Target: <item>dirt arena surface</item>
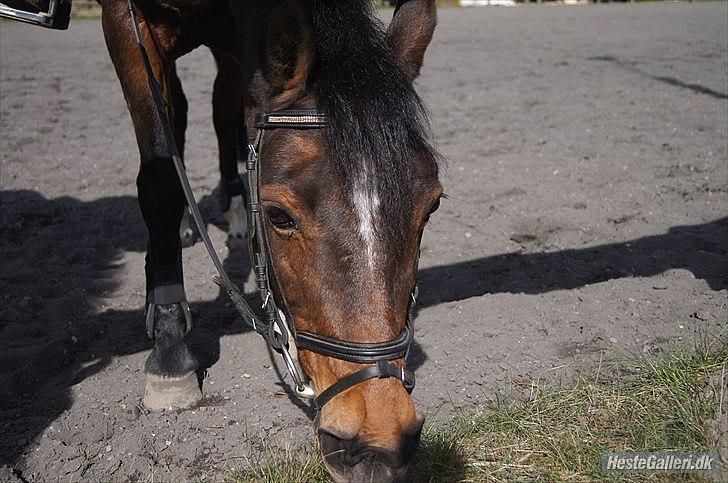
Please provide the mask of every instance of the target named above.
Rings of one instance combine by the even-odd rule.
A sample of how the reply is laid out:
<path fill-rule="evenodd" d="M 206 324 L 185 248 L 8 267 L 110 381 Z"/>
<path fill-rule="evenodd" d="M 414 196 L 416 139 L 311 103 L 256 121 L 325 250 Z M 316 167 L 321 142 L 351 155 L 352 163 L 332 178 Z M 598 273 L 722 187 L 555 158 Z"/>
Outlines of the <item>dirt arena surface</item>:
<path fill-rule="evenodd" d="M 414 395 L 419 408 L 436 420 L 451 406 L 492 399 L 497 391 L 517 392 L 533 379 L 548 380 L 591 367 L 610 345 L 638 352 L 655 352 L 670 343 L 689 343 L 697 330 L 718 331 L 726 328 L 728 277 L 727 54 L 728 4 L 690 4 L 444 9 L 418 85 L 431 113 L 435 137 L 447 163 L 441 176 L 448 195 L 423 238 L 415 360 L 418 380 Z M 68 32 L 54 32 L 7 22 L 0 23 L 1 172 L 0 221 L 0 462 L 0 479 L 37 481 L 102 479 L 163 480 L 225 474 L 261 443 L 300 445 L 313 441 L 309 408 L 293 402 L 279 382 L 262 340 L 250 333 L 212 282 L 213 269 L 200 243 L 184 251 L 186 286 L 195 317 L 194 349 L 209 368 L 204 382 L 205 404 L 196 410 L 165 414 L 139 414 L 133 409 L 143 394 L 143 363 L 151 347 L 143 328 L 145 229 L 134 197 L 138 155 L 124 99 L 105 49 L 99 21 L 76 20 Z M 190 104 L 187 157 L 190 176 L 217 246 L 238 282 L 249 278 L 247 253 L 225 249 L 225 224 L 216 204 L 217 158 L 210 103 L 214 66 L 210 51 L 199 49 L 179 61 L 179 70 Z"/>

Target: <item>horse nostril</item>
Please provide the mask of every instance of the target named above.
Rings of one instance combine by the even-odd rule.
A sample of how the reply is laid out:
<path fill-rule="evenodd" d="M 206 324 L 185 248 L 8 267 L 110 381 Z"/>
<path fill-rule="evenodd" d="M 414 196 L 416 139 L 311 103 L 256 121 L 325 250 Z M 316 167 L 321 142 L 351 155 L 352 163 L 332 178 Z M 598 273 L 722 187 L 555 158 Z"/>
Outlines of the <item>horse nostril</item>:
<path fill-rule="evenodd" d="M 359 438 L 345 439 L 324 430 L 320 430 L 319 433 L 320 446 L 324 457 L 330 461 L 335 460 L 341 461 L 351 468 L 356 465 L 366 458 L 372 459 L 378 457 L 384 453 L 381 449 L 365 445 Z"/>
<path fill-rule="evenodd" d="M 417 446 L 421 424 L 417 424 L 403 439 L 401 443 L 397 448 L 392 450 L 367 444 L 359 438 L 345 439 L 325 430 L 319 429 L 319 436 L 320 446 L 326 466 L 335 481 L 365 481 L 390 482 L 403 481 L 406 477 L 408 467 Z"/>
<path fill-rule="evenodd" d="M 383 465 L 395 469 L 400 468 L 407 463 L 401 459 L 399 455 L 383 449 L 369 446 L 362 446 L 349 455 L 345 455 L 344 460 L 351 467 L 358 465 L 364 461 L 368 461 L 370 465 Z"/>
<path fill-rule="evenodd" d="M 415 454 L 419 441 L 422 424 L 418 424 L 411 433 L 405 435 L 399 447 L 393 450 L 369 445 L 358 438 L 348 439 L 339 437 L 332 433 L 325 430 L 319 430 L 319 438 L 322 454 L 327 461 L 339 461 L 350 467 L 354 467 L 366 460 L 377 462 L 396 469 L 407 465 Z"/>
<path fill-rule="evenodd" d="M 346 453 L 350 452 L 350 449 L 353 444 L 354 440 L 342 438 L 326 430 L 319 430 L 319 438 L 320 446 L 323 456 L 328 459 L 339 458 L 343 458 Z"/>

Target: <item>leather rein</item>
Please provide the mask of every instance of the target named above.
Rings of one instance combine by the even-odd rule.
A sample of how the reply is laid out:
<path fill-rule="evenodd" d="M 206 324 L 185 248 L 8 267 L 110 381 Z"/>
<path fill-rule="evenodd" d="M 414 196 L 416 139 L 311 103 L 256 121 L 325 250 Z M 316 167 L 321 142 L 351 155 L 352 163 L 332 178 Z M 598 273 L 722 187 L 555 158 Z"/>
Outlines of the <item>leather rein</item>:
<path fill-rule="evenodd" d="M 245 323 L 261 336 L 271 348 L 282 355 L 288 372 L 294 383 L 295 394 L 301 399 L 313 399 L 318 410 L 337 395 L 358 384 L 374 378 L 398 378 L 409 393 L 414 388 L 415 380 L 413 372 L 395 364 L 390 361 L 407 358 L 414 336 L 411 320 L 411 310 L 416 300 L 416 286 L 412 292 L 412 299 L 403 331 L 393 340 L 373 343 L 347 341 L 304 331 L 297 331 L 278 283 L 268 241 L 264 208 L 259 197 L 261 181 L 261 157 L 265 132 L 275 129 L 324 129 L 327 124 L 327 115 L 318 109 L 283 110 L 259 114 L 255 117 L 256 137 L 254 143 L 249 145 L 247 163 L 249 248 L 259 293 L 263 301 L 264 317 L 259 317 L 245 299 L 242 291 L 229 277 L 211 241 L 183 165 L 168 116 L 161 87 L 155 77 L 140 32 L 132 0 L 128 0 L 128 9 L 134 33 L 168 148 L 191 214 L 208 253 L 218 273 L 214 280 L 229 296 Z M 291 353 L 294 348 L 308 350 L 324 356 L 368 366 L 341 379 L 317 395 L 305 379 Z M 272 285 L 280 289 L 274 292 Z M 192 327 L 188 319 L 188 330 Z"/>

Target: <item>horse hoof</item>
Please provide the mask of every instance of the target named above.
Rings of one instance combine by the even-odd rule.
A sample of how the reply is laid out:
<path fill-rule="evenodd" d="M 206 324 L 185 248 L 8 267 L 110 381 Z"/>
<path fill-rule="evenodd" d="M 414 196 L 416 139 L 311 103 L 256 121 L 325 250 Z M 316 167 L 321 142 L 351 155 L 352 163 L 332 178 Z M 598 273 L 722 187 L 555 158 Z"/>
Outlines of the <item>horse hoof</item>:
<path fill-rule="evenodd" d="M 195 241 L 194 236 L 194 232 L 191 228 L 180 232 L 180 237 L 181 243 L 183 248 L 187 248 L 193 246 Z"/>
<path fill-rule="evenodd" d="M 198 382 L 197 376 L 194 370 L 185 375 L 180 377 L 169 377 L 146 373 L 146 386 L 143 401 L 144 406 L 151 411 L 160 411 L 168 409 L 187 409 L 199 404 L 202 399 L 202 394 Z"/>
<path fill-rule="evenodd" d="M 245 245 L 243 244 L 247 234 L 247 213 L 243 197 L 239 195 L 231 198 L 229 208 L 224 214 L 225 217 L 229 224 L 228 233 L 228 247 L 232 248 Z"/>
<path fill-rule="evenodd" d="M 244 235 L 238 234 L 234 235 L 230 234 L 229 235 L 226 242 L 227 247 L 231 250 L 235 250 L 244 248 L 246 243 Z"/>

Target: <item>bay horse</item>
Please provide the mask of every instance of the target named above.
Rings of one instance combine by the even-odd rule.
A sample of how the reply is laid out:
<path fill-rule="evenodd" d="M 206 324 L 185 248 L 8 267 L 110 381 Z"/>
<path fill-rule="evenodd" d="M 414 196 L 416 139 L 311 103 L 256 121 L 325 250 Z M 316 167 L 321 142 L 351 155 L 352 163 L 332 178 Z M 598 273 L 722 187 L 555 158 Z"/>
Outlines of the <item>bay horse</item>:
<path fill-rule="evenodd" d="M 146 258 L 147 328 L 155 344 L 145 364 L 145 405 L 152 410 L 193 407 L 202 397 L 196 374 L 199 364 L 187 344 L 187 333 L 192 323 L 184 289 L 181 255 L 186 207 L 182 188 L 165 142 L 163 120 L 157 114 L 127 8 L 134 12 L 155 78 L 160 83 L 179 152 L 184 151 L 187 105 L 174 60 L 202 45 L 212 50 L 218 69 L 213 95 L 213 120 L 218 140 L 221 206 L 229 223 L 232 240 L 246 236 L 246 190 L 238 172 L 238 161 L 245 157 L 248 140 L 255 138 L 256 113 L 319 109 L 327 115 L 325 129 L 276 129 L 268 132 L 260 162 L 259 198 L 268 235 L 270 263 L 276 270 L 275 299 L 285 297 L 285 316 L 295 320 L 295 328 L 332 340 L 374 344 L 395 339 L 405 328 L 416 282 L 420 240 L 429 216 L 436 210 L 443 192 L 438 177 L 438 156 L 430 143 L 425 110 L 413 87 L 436 24 L 435 0 L 399 0 L 388 28 L 384 28 L 367 0 L 132 0 L 101 0 L 103 33 L 132 118 L 141 160 L 137 181 L 139 205 L 149 234 Z M 399 379 L 372 377 L 331 394 L 314 421 L 325 465 L 335 481 L 397 481 L 403 479 L 417 447 L 423 419 Z M 297 360 L 319 395 L 357 372 L 365 372 L 367 365 L 300 348 Z M 404 371 L 404 356 L 391 363 Z"/>

